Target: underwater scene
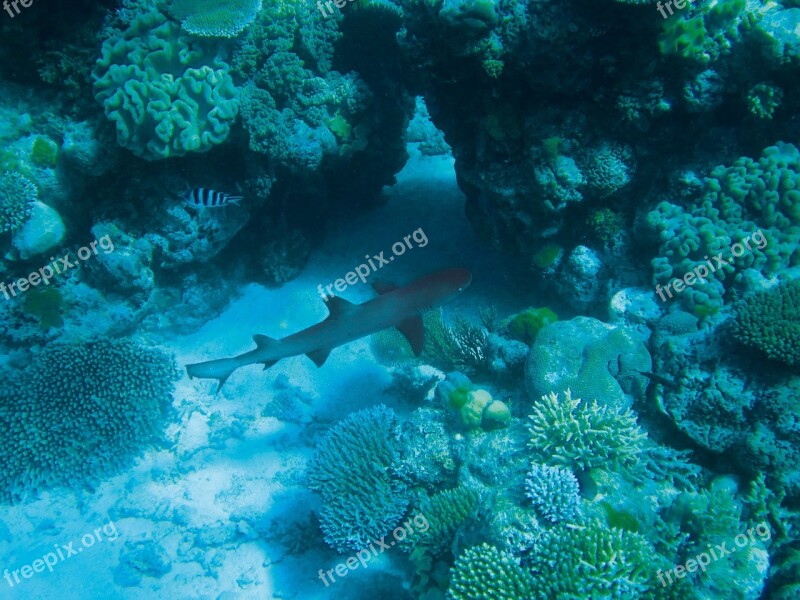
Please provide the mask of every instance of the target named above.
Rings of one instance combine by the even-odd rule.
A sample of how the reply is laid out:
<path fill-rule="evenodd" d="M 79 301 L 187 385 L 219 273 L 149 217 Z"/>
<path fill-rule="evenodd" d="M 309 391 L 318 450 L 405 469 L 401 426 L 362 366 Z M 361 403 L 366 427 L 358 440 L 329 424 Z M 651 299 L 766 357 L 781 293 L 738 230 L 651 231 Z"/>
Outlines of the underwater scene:
<path fill-rule="evenodd" d="M 0 600 L 598 600 L 800 600 L 800 0 L 0 0 Z"/>

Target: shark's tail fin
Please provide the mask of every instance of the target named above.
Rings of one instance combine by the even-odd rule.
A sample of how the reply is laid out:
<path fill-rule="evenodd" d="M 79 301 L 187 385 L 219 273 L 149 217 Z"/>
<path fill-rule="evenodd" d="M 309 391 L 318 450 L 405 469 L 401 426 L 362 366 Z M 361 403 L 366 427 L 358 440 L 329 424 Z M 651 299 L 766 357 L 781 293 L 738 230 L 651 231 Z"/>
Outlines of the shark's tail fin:
<path fill-rule="evenodd" d="M 228 358 L 192 364 L 186 366 L 187 374 L 191 377 L 217 379 L 219 384 L 215 393 L 219 393 L 226 380 L 230 377 L 234 370 L 240 366 L 234 359 Z"/>

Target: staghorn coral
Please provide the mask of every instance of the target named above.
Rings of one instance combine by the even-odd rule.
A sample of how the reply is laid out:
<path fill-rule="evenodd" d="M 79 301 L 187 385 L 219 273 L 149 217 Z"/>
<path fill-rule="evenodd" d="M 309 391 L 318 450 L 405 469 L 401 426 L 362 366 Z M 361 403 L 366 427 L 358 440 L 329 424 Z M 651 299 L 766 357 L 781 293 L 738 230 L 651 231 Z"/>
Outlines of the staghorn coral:
<path fill-rule="evenodd" d="M 531 560 L 535 583 L 530 598 L 642 598 L 650 590 L 655 579 L 654 565 L 657 555 L 652 547 L 643 536 L 626 530 L 605 527 L 598 520 L 579 526 L 559 525 L 542 533 Z"/>
<path fill-rule="evenodd" d="M 404 516 L 409 500 L 407 488 L 392 470 L 398 459 L 399 445 L 395 436 L 396 421 L 393 411 L 382 405 L 353 413 L 332 428 L 320 442 L 307 474 L 310 488 L 321 493 L 323 504 L 319 519 L 326 543 L 341 552 L 362 549 L 379 537 L 388 533 Z"/>
<path fill-rule="evenodd" d="M 240 33 L 253 22 L 262 7 L 262 0 L 170 0 L 167 5 L 167 10 L 169 14 L 181 22 L 182 28 L 189 33 L 204 37 L 234 37 Z"/>
<path fill-rule="evenodd" d="M 794 366 L 800 366 L 800 280 L 794 280 L 766 291 L 747 296 L 738 307 L 734 324 L 734 336 L 742 344 L 758 351 L 770 358 Z"/>
<path fill-rule="evenodd" d="M 38 191 L 35 185 L 22 174 L 11 172 L 0 173 L 0 234 L 17 229 L 22 226 L 30 215 L 34 203 L 38 198 Z"/>
<path fill-rule="evenodd" d="M 541 462 L 582 471 L 598 468 L 629 468 L 637 466 L 646 436 L 636 423 L 636 415 L 629 409 L 622 410 L 609 406 L 599 405 L 595 400 L 590 405 L 577 398 L 573 398 L 570 390 L 565 390 L 563 400 L 553 393 L 543 396 L 540 402 L 534 403 L 529 426 L 531 437 L 528 445 Z"/>
<path fill-rule="evenodd" d="M 171 402 L 172 385 L 177 373 L 173 359 L 158 350 L 143 347 L 127 339 L 111 339 L 80 344 L 59 342 L 45 347 L 27 368 L 8 376 L 9 382 L 0 389 L 0 444 L 4 449 L 0 459 L 0 497 L 5 502 L 18 500 L 44 489 L 62 485 L 79 487 L 113 473 L 128 462 L 152 440 L 158 436 Z"/>
<path fill-rule="evenodd" d="M 546 465 L 534 464 L 526 479 L 526 494 L 539 514 L 546 520 L 554 523 L 573 519 L 579 512 L 580 499 L 578 481 L 574 475 L 569 469 L 561 467 L 551 467 Z"/>

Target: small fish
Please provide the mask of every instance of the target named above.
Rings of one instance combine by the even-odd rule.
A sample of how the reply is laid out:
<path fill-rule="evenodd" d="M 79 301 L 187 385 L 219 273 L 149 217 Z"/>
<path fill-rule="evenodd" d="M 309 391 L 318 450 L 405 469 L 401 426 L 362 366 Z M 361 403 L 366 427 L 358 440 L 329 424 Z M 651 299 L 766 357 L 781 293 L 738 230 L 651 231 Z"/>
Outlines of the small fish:
<path fill-rule="evenodd" d="M 669 389 L 677 390 L 681 388 L 680 383 L 674 381 L 651 372 L 648 372 L 639 370 L 638 372 L 649 379 L 655 383 L 659 384 Z"/>
<path fill-rule="evenodd" d="M 187 204 L 197 207 L 219 207 L 231 204 L 237 204 L 244 198 L 241 196 L 234 196 L 221 192 L 216 191 L 206 188 L 195 188 L 185 192 L 184 199 Z"/>

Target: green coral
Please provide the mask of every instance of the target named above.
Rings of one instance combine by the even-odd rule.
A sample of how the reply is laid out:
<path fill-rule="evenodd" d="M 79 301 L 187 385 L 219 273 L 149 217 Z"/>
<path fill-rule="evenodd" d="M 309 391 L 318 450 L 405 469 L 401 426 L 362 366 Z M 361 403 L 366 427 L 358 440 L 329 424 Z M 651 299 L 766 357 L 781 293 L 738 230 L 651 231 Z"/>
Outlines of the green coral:
<path fill-rule="evenodd" d="M 552 266 L 557 263 L 563 255 L 564 251 L 560 245 L 553 243 L 548 243 L 538 250 L 533 256 L 533 264 L 539 269 L 544 270 Z"/>
<path fill-rule="evenodd" d="M 597 520 L 581 526 L 573 525 L 560 525 L 544 531 L 531 557 L 531 563 L 535 584 L 531 598 L 642 598 L 652 589 L 655 577 L 654 566 L 657 556 L 654 549 L 643 536 L 629 531 L 606 527 Z"/>
<path fill-rule="evenodd" d="M 749 90 L 747 97 L 747 103 L 749 112 L 759 119 L 768 120 L 772 119 L 777 108 L 781 106 L 783 99 L 783 92 L 781 88 L 773 84 L 767 83 L 759 83 Z"/>
<path fill-rule="evenodd" d="M 568 389 L 561 400 L 555 392 L 542 397 L 540 402 L 534 403 L 529 425 L 530 439 L 528 445 L 539 462 L 555 466 L 565 466 L 576 471 L 585 471 L 595 468 L 631 468 L 638 465 L 646 436 L 637 425 L 635 413 L 629 409 L 620 410 L 610 406 L 603 406 L 594 401 L 590 404 L 572 396 Z"/>
<path fill-rule="evenodd" d="M 309 487 L 321 493 L 323 505 L 320 515 L 320 524 L 327 544 L 341 552 L 365 548 L 371 542 L 390 532 L 404 516 L 409 502 L 408 491 L 393 469 L 398 460 L 399 445 L 395 433 L 396 424 L 393 410 L 380 405 L 353 413 L 332 428 L 318 444 L 315 456 L 309 467 L 308 474 Z"/>
<path fill-rule="evenodd" d="M 703 193 L 696 200 L 685 205 L 662 202 L 648 215 L 647 222 L 661 243 L 658 257 L 652 261 L 655 282 L 663 286 L 701 266 L 708 270 L 709 261 L 715 269 L 705 281 L 697 281 L 679 294 L 679 301 L 697 315 L 715 313 L 724 305 L 723 297 L 736 275 L 751 267 L 766 275 L 800 264 L 800 246 L 796 243 L 800 236 L 800 153 L 794 145 L 780 143 L 765 149 L 757 160 L 746 157 L 740 158 L 731 165 L 716 167 L 705 180 Z M 742 245 L 738 257 L 731 256 L 734 244 Z M 720 255 L 723 265 L 711 260 Z"/>
<path fill-rule="evenodd" d="M 24 370 L 4 375 L 5 384 L 0 390 L 0 444 L 4 448 L 0 458 L 0 497 L 4 501 L 16 501 L 45 489 L 62 485 L 80 487 L 118 471 L 160 434 L 171 403 L 173 382 L 177 374 L 174 360 L 159 350 L 143 347 L 127 339 L 109 339 L 82 344 L 58 343 L 46 346 Z"/>
<path fill-rule="evenodd" d="M 540 329 L 554 322 L 558 321 L 558 315 L 548 307 L 536 308 L 531 307 L 509 318 L 505 326 L 508 334 L 511 338 L 522 341 L 530 346 L 534 342 Z"/>
<path fill-rule="evenodd" d="M 674 55 L 704 63 L 708 62 L 710 57 L 705 50 L 705 45 L 707 34 L 704 20 L 702 14 L 691 18 L 683 18 L 669 19 L 665 21 L 658 43 L 660 52 L 665 55 Z"/>
<path fill-rule="evenodd" d="M 56 327 L 61 327 L 63 323 L 61 312 L 63 305 L 63 299 L 59 291 L 55 288 L 50 287 L 43 290 L 32 289 L 26 294 L 23 306 L 23 310 L 37 318 L 42 329 L 45 330 Z"/>
<path fill-rule="evenodd" d="M 451 573 L 451 581 L 447 596 L 448 600 L 473 600 L 485 598 L 495 600 L 528 600 L 533 597 L 534 584 L 530 573 L 520 565 L 511 554 L 484 543 L 484 544 L 466 550 L 458 557 Z"/>
<path fill-rule="evenodd" d="M 59 148 L 58 144 L 50 138 L 42 136 L 37 136 L 34 140 L 32 147 L 30 159 L 36 166 L 52 168 L 56 166 L 58 160 Z"/>
<path fill-rule="evenodd" d="M 0 234 L 17 229 L 23 225 L 30 215 L 34 204 L 38 198 L 38 191 L 35 185 L 23 175 L 13 172 L 0 173 Z"/>
<path fill-rule="evenodd" d="M 204 37 L 234 37 L 240 33 L 253 22 L 262 7 L 262 0 L 170 0 L 167 6 L 167 11 L 175 18 L 180 21 L 184 30 L 192 34 Z"/>
<path fill-rule="evenodd" d="M 734 335 L 739 342 L 762 353 L 771 359 L 777 360 L 793 366 L 800 366 L 800 280 L 793 280 L 768 290 L 751 295 L 743 300 L 736 312 Z"/>
<path fill-rule="evenodd" d="M 185 155 L 190 152 L 205 152 L 226 140 L 238 113 L 239 93 L 229 73 L 229 66 L 217 56 L 207 55 L 200 46 L 180 31 L 180 27 L 155 10 L 136 16 L 124 31 L 111 30 L 102 45 L 101 54 L 93 71 L 95 98 L 103 105 L 106 115 L 116 126 L 118 143 L 142 158 L 153 160 Z"/>
<path fill-rule="evenodd" d="M 413 547 L 412 554 L 417 555 L 424 553 L 436 556 L 448 551 L 452 544 L 458 531 L 469 518 L 473 516 L 478 506 L 479 494 L 472 488 L 464 484 L 454 489 L 441 491 L 421 502 L 419 512 L 424 515 L 429 525 L 426 531 L 419 531 L 413 536 L 407 539 L 406 546 Z"/>

